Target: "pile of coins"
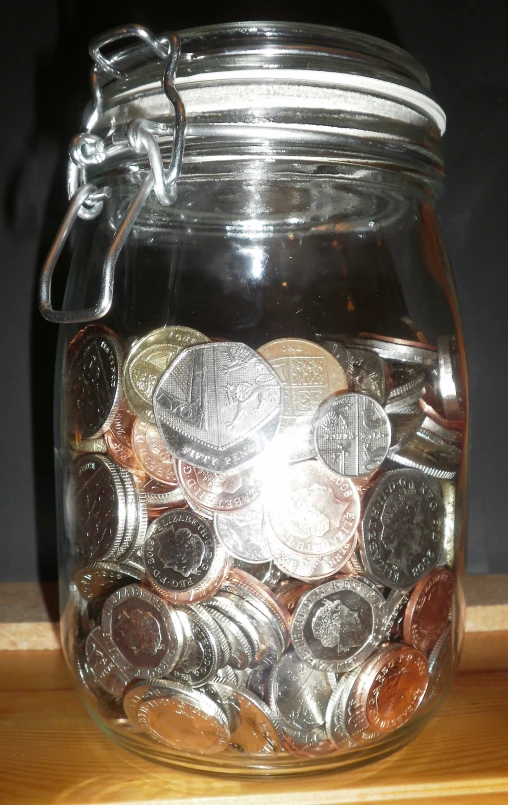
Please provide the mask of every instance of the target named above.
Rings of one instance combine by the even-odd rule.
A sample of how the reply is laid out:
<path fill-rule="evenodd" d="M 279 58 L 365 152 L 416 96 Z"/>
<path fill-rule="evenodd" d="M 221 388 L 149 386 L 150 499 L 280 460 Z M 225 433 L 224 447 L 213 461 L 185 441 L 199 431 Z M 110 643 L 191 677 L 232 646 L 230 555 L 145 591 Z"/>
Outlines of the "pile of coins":
<path fill-rule="evenodd" d="M 126 345 L 110 330 L 93 324 L 78 333 L 68 348 L 65 378 L 67 461 L 66 522 L 72 557 L 71 609 L 74 616 L 65 645 L 83 690 L 109 726 L 147 736 L 170 750 L 194 755 L 273 756 L 284 752 L 303 759 L 331 755 L 380 738 L 402 726 L 439 695 L 450 667 L 454 547 L 455 479 L 460 467 L 464 434 L 464 408 L 455 337 L 441 336 L 436 346 L 366 333 L 316 343 L 296 338 L 281 338 L 254 349 L 242 343 L 209 338 L 190 328 L 168 325 Z"/>

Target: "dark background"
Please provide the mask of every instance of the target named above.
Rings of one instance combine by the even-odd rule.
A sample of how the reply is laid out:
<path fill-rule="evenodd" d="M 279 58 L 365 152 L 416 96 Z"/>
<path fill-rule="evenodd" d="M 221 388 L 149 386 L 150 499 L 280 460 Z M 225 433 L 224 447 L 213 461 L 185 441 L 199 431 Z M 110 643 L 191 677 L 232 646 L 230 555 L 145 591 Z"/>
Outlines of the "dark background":
<path fill-rule="evenodd" d="M 448 114 L 448 129 L 443 142 L 447 176 L 447 193 L 439 202 L 440 215 L 453 266 L 462 310 L 470 375 L 472 430 L 468 559 L 470 572 L 508 572 L 507 500 L 508 386 L 506 352 L 508 333 L 508 85 L 507 8 L 503 0 L 378 0 L 342 2 L 276 0 L 246 3 L 216 2 L 205 7 L 192 3 L 170 5 L 152 0 L 125 0 L 88 4 L 71 0 L 20 0 L 10 4 L 0 32 L 0 85 L 3 113 L 0 135 L 0 220 L 2 380 L 0 398 L 1 461 L 0 580 L 52 579 L 57 575 L 53 480 L 52 425 L 52 392 L 56 326 L 44 322 L 36 310 L 35 289 L 40 265 L 66 208 L 65 171 L 68 140 L 80 130 L 83 109 L 89 98 L 87 42 L 92 35 L 124 22 L 138 22 L 158 32 L 204 24 L 251 19 L 304 21 L 339 26 L 380 36 L 410 51 L 428 69 L 435 95 Z"/>

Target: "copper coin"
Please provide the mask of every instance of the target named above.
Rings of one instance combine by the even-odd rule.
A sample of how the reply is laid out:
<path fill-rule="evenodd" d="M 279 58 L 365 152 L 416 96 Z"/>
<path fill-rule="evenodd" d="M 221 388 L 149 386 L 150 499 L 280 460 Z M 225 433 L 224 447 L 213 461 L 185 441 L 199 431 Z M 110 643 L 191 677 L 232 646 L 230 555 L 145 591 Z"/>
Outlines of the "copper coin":
<path fill-rule="evenodd" d="M 144 472 L 139 466 L 130 446 L 125 445 L 117 438 L 112 430 L 108 430 L 105 435 L 105 440 L 109 454 L 116 463 L 123 468 L 141 477 L 144 477 Z"/>
<path fill-rule="evenodd" d="M 151 478 L 160 483 L 172 487 L 178 485 L 173 462 L 173 458 L 165 446 L 156 426 L 145 423 L 140 419 L 136 417 L 132 430 L 132 449 L 138 463 Z"/>
<path fill-rule="evenodd" d="M 279 592 L 275 591 L 276 596 L 282 605 L 287 609 L 290 614 L 292 614 L 300 598 L 303 594 L 305 592 L 313 586 L 309 583 L 297 580 L 290 582 Z"/>
<path fill-rule="evenodd" d="M 282 740 L 282 748 L 290 754 L 303 759 L 324 757 L 338 752 L 338 748 L 336 744 L 329 740 L 325 740 L 315 744 L 311 744 L 299 743 L 292 737 L 285 733 Z"/>
<path fill-rule="evenodd" d="M 178 481 L 185 495 L 191 506 L 196 504 L 199 509 L 205 509 L 211 512 L 221 512 L 234 511 L 244 508 L 259 498 L 261 494 L 261 483 L 252 469 L 225 473 L 206 470 L 194 466 L 179 459 L 176 463 L 176 470 Z"/>
<path fill-rule="evenodd" d="M 417 584 L 410 597 L 405 612 L 403 626 L 403 638 L 405 642 L 421 651 L 426 652 L 433 648 L 439 638 L 448 626 L 454 587 L 454 579 L 452 573 L 445 568 L 435 570 Z"/>
<path fill-rule="evenodd" d="M 260 347 L 258 351 L 277 373 L 283 384 L 283 414 L 278 439 L 287 449 L 287 453 L 294 459 L 310 458 L 315 454 L 311 436 L 311 425 L 312 419 L 320 403 L 332 393 L 348 390 L 348 383 L 345 371 L 335 357 L 320 345 L 306 340 L 294 338 L 283 338 L 268 343 Z"/>
<path fill-rule="evenodd" d="M 319 558 L 339 551 L 351 538 L 358 526 L 360 515 L 360 501 L 357 489 L 351 479 L 332 473 L 318 461 L 306 461 L 291 466 L 285 475 L 265 490 L 267 533 L 273 532 L 278 540 L 291 551 L 300 554 Z"/>
<path fill-rule="evenodd" d="M 132 429 L 134 424 L 135 417 L 125 401 L 123 399 L 112 421 L 109 429 L 113 434 L 117 441 L 124 445 L 126 447 L 131 448 Z"/>
<path fill-rule="evenodd" d="M 359 728 L 369 728 L 379 735 L 390 733 L 408 721 L 416 710 L 425 693 L 428 681 L 428 669 L 426 657 L 416 649 L 401 645 L 383 648 L 364 664 L 352 691 L 354 705 L 353 710 L 359 718 Z"/>
<path fill-rule="evenodd" d="M 420 398 L 418 404 L 422 412 L 443 428 L 458 431 L 463 431 L 465 426 L 464 420 L 453 420 L 447 419 L 438 412 L 435 405 L 436 401 L 428 391 L 424 397 Z"/>

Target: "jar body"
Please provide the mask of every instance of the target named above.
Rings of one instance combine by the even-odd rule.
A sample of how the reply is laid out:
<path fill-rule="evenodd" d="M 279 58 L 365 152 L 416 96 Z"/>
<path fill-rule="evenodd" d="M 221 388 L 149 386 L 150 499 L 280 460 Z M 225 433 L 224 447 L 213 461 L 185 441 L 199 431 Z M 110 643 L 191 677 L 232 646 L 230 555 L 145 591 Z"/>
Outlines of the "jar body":
<path fill-rule="evenodd" d="M 453 289 L 430 194 L 420 183 L 392 172 L 255 160 L 184 170 L 175 204 L 166 210 L 150 197 L 118 260 L 112 309 L 98 325 L 62 327 L 56 400 L 61 408 L 58 451 L 63 645 L 66 658 L 87 709 L 114 740 L 143 755 L 189 767 L 227 772 L 276 774 L 352 765 L 394 751 L 422 728 L 448 688 L 456 666 L 463 620 L 460 586 L 466 486 L 466 393 L 462 339 Z M 94 298 L 104 249 L 137 184 L 121 174 L 96 226 L 84 223 L 68 282 L 66 306 L 85 308 Z"/>

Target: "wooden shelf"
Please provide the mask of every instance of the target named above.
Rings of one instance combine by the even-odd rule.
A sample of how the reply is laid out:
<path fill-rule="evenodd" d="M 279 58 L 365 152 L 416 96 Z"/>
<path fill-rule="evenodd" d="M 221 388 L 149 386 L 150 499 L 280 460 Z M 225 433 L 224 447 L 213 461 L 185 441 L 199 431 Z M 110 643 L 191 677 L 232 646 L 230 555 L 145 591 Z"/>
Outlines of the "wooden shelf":
<path fill-rule="evenodd" d="M 46 803 L 65 805 L 98 805 L 127 803 L 141 805 L 329 805 L 337 803 L 429 802 L 438 805 L 467 805 L 508 803 L 508 671 L 462 671 L 439 714 L 418 739 L 392 757 L 361 769 L 296 779 L 245 781 L 174 770 L 145 761 L 112 744 L 95 726 L 75 696 L 60 651 L 0 651 L 0 802 L 10 805 L 39 805 Z M 501 667 L 506 657 L 507 633 L 501 633 L 496 642 L 505 645 L 498 658 Z M 473 664 L 480 653 L 473 648 L 471 636 L 469 650 Z"/>

